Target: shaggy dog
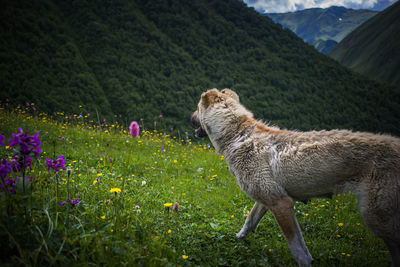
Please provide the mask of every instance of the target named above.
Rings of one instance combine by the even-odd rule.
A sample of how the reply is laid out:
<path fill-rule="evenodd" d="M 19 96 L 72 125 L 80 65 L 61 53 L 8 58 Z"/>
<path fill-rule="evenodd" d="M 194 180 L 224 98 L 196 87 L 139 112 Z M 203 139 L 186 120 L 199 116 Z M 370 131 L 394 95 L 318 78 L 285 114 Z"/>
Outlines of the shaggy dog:
<path fill-rule="evenodd" d="M 221 90 L 211 89 L 201 95 L 201 100 L 191 118 L 192 122 L 199 127 L 195 132 L 199 137 L 208 135 L 216 150 L 224 156 L 231 172 L 240 188 L 256 202 L 237 237 L 243 238 L 256 229 L 257 225 L 268 209 L 272 212 L 285 236 L 292 254 L 300 266 L 310 266 L 313 260 L 305 243 L 294 212 L 294 200 L 305 201 L 313 197 L 323 197 L 345 191 L 352 190 L 358 199 L 361 214 L 366 224 L 375 235 L 383 239 L 391 254 L 393 266 L 400 266 L 400 139 L 392 136 L 342 130 L 304 132 L 284 130 L 269 126 L 253 118 L 253 114 L 240 103 L 238 95 L 230 89 Z"/>

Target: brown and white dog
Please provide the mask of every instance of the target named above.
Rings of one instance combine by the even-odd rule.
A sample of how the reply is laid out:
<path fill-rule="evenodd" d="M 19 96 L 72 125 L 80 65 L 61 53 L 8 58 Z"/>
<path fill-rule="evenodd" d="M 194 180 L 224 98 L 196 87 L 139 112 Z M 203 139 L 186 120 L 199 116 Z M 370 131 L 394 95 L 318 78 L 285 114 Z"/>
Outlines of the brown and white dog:
<path fill-rule="evenodd" d="M 284 234 L 292 254 L 300 266 L 310 266 L 313 260 L 305 243 L 294 212 L 294 200 L 304 201 L 313 197 L 322 197 L 350 190 L 357 196 L 361 213 L 366 224 L 374 234 L 383 239 L 391 254 L 393 266 L 400 266 L 400 139 L 392 136 L 342 130 L 304 132 L 284 130 L 269 126 L 253 118 L 253 114 L 240 103 L 238 95 L 230 89 L 221 90 L 211 89 L 201 95 L 201 99 L 191 119 L 195 125 L 200 126 L 196 131 L 197 136 L 208 135 L 216 150 L 225 157 L 231 173 L 235 176 L 237 183 L 244 192 L 256 202 L 237 237 L 243 238 L 256 229 L 257 225 L 268 209 L 272 212 Z"/>

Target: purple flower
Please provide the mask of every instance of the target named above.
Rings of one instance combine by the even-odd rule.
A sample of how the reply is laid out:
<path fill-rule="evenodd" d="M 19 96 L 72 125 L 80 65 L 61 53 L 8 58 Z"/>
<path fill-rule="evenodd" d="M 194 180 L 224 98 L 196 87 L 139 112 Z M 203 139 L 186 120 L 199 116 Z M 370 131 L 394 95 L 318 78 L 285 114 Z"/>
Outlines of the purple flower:
<path fill-rule="evenodd" d="M 139 134 L 139 125 L 136 121 L 132 121 L 129 127 L 129 134 L 133 137 L 137 137 Z"/>
<path fill-rule="evenodd" d="M 22 128 L 18 129 L 19 134 L 12 134 L 12 139 L 9 139 L 10 147 L 15 147 L 19 146 L 19 150 L 18 151 L 22 156 L 26 156 L 31 154 L 32 153 L 36 155 L 36 157 L 40 158 L 39 154 L 43 151 L 38 147 L 42 144 L 41 143 L 40 139 L 38 138 L 39 132 L 36 132 L 33 136 L 29 136 L 27 132 L 23 132 Z"/>
<path fill-rule="evenodd" d="M 66 163 L 64 159 L 64 155 L 60 156 L 58 156 L 58 158 L 54 160 L 50 159 L 46 159 L 45 167 L 46 165 L 49 172 L 50 169 L 53 169 L 56 173 L 61 169 L 65 170 L 66 169 L 64 165 Z"/>
<path fill-rule="evenodd" d="M 159 118 L 163 118 L 163 115 L 161 114 L 160 113 Z"/>
<path fill-rule="evenodd" d="M 4 142 L 3 142 L 5 138 L 4 136 L 0 134 L 0 145 L 4 147 L 5 147 Z"/>
<path fill-rule="evenodd" d="M 17 192 L 15 190 L 16 180 L 10 179 L 5 179 L 4 182 L 6 186 L 6 187 L 10 193 L 12 195 L 13 195 Z M 0 184 L 0 187 L 1 191 L 4 191 L 4 186 L 1 182 Z"/>
<path fill-rule="evenodd" d="M 7 175 L 7 174 L 11 173 L 11 169 L 12 170 L 10 165 L 8 161 L 7 160 L 3 158 L 1 162 L 0 160 L 0 176 L 3 180 Z"/>
<path fill-rule="evenodd" d="M 79 204 L 80 201 L 79 198 L 74 199 L 76 200 L 70 200 L 69 202 L 72 207 L 75 207 L 75 205 Z"/>
<path fill-rule="evenodd" d="M 62 202 L 58 202 L 58 205 L 63 206 L 68 203 L 72 206 L 70 207 L 75 207 L 80 202 L 79 198 L 74 199 L 76 200 L 71 200 L 69 196 L 68 196 L 66 200 L 67 201 Z"/>

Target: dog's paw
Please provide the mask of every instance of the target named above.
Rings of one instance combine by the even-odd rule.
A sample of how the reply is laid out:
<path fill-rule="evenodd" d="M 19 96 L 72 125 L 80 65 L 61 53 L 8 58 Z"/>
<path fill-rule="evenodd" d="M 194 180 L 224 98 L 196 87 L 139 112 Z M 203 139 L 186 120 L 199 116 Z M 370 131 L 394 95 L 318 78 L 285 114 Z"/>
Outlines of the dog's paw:
<path fill-rule="evenodd" d="M 245 234 L 244 231 L 240 231 L 240 232 L 236 234 L 236 237 L 239 239 L 245 239 L 247 236 L 246 232 Z"/>

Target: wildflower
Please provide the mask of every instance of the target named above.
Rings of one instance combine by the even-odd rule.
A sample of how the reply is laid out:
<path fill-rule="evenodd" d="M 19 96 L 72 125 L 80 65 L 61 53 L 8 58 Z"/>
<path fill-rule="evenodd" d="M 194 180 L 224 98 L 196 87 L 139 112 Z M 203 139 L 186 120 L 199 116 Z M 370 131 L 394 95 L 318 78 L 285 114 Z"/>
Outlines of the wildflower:
<path fill-rule="evenodd" d="M 306 218 L 308 216 L 310 215 L 307 213 L 305 213 Z"/>
<path fill-rule="evenodd" d="M 99 181 L 99 179 L 97 179 L 93 181 L 93 184 L 97 184 Z"/>
<path fill-rule="evenodd" d="M 79 198 L 74 199 L 76 200 L 71 200 L 69 196 L 69 194 L 66 200 L 67 201 L 62 202 L 58 202 L 59 207 L 60 206 L 63 206 L 68 203 L 69 205 L 70 203 L 71 207 L 75 207 L 80 202 Z"/>
<path fill-rule="evenodd" d="M 140 207 L 141 206 L 137 205 L 135 207 L 137 213 L 141 213 Z"/>
<path fill-rule="evenodd" d="M 110 191 L 112 193 L 116 193 L 114 194 L 121 192 L 121 189 L 119 188 L 111 188 Z"/>
<path fill-rule="evenodd" d="M 179 208 L 179 206 L 178 202 L 175 202 L 173 206 L 173 211 L 177 212 Z"/>
<path fill-rule="evenodd" d="M 61 137 L 61 140 L 64 141 L 65 139 L 65 137 Z"/>
<path fill-rule="evenodd" d="M 50 159 L 46 159 L 45 167 L 46 165 L 49 172 L 50 169 L 53 169 L 56 173 L 61 169 L 65 170 L 66 169 L 64 165 L 66 163 L 64 159 L 64 155 L 60 155 L 62 156 L 58 156 L 58 158 L 54 160 Z"/>
<path fill-rule="evenodd" d="M 141 184 L 142 186 L 146 185 L 146 181 L 143 180 Z"/>
<path fill-rule="evenodd" d="M 341 227 L 345 225 L 341 222 L 339 223 L 338 224 L 339 227 Z"/>
<path fill-rule="evenodd" d="M 160 113 L 159 118 L 163 118 L 163 115 L 161 114 Z"/>
<path fill-rule="evenodd" d="M 110 203 L 110 199 L 107 199 L 106 202 L 106 204 L 109 204 Z"/>
<path fill-rule="evenodd" d="M 36 157 L 40 158 L 39 154 L 43 151 L 38 147 L 42 144 L 41 143 L 40 139 L 38 138 L 39 132 L 36 132 L 33 136 L 29 136 L 27 132 L 23 132 L 22 128 L 18 129 L 19 134 L 12 134 L 12 139 L 9 139 L 10 147 L 14 147 L 19 146 L 19 150 L 18 151 L 23 157 L 24 158 L 29 155 L 32 154 L 36 155 Z"/>
<path fill-rule="evenodd" d="M 113 161 L 112 157 L 110 157 L 109 160 L 110 163 L 114 162 Z"/>
<path fill-rule="evenodd" d="M 106 217 L 105 215 L 101 216 L 100 218 L 104 220 Z"/>
<path fill-rule="evenodd" d="M 10 179 L 7 179 L 3 180 L 6 187 L 11 195 L 14 195 L 16 193 L 15 188 L 16 184 L 16 180 Z M 0 184 L 0 188 L 2 192 L 4 190 L 4 186 L 1 182 Z M 19 179 L 18 176 L 17 179 Z"/>
<path fill-rule="evenodd" d="M 187 258 L 188 260 L 188 256 L 186 255 L 182 255 L 182 258 L 186 260 Z"/>
<path fill-rule="evenodd" d="M 73 207 L 75 207 L 75 205 L 79 204 L 80 201 L 79 198 L 77 198 L 74 200 L 69 201 L 70 205 Z"/>
<path fill-rule="evenodd" d="M 177 160 L 173 160 L 174 163 L 177 163 Z"/>
<path fill-rule="evenodd" d="M 0 145 L 4 147 L 5 147 L 4 142 L 3 142 L 5 138 L 4 136 L 0 134 Z"/>
<path fill-rule="evenodd" d="M 6 159 L 2 159 L 2 161 L 0 161 L 0 176 L 3 180 L 7 175 L 7 174 L 11 173 L 12 170 L 10 165 L 8 161 Z"/>
<path fill-rule="evenodd" d="M 171 207 L 173 204 L 171 203 L 166 203 L 163 205 L 167 208 Z"/>
<path fill-rule="evenodd" d="M 132 121 L 129 127 L 129 134 L 133 137 L 137 137 L 139 135 L 139 131 L 140 129 L 139 125 L 136 121 Z"/>
<path fill-rule="evenodd" d="M 170 230 L 168 230 L 168 234 L 171 234 L 173 232 Z"/>

